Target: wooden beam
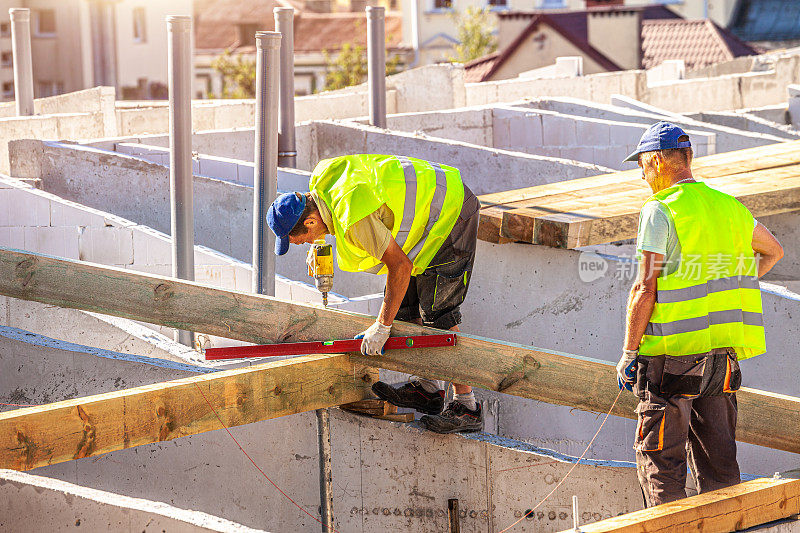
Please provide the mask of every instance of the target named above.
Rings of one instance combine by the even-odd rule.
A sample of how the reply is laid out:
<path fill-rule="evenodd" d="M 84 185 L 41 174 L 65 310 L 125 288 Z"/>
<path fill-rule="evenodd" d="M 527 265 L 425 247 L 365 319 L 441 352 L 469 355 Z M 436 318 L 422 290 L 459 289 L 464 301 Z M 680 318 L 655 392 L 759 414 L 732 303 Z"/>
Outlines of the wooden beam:
<path fill-rule="evenodd" d="M 0 248 L 0 294 L 59 306 L 76 308 L 257 343 L 349 338 L 370 326 L 374 317 L 283 301 L 265 296 L 218 289 L 196 283 Z M 614 367 L 603 361 L 533 348 L 517 344 L 490 340 L 461 333 L 456 348 L 409 349 L 373 358 L 351 353 L 351 360 L 357 363 L 462 383 L 550 403 L 575 407 L 588 411 L 606 412 L 618 393 Z M 739 409 L 738 435 L 741 441 L 793 452 L 800 452 L 800 399 L 744 388 L 738 395 Z M 613 414 L 635 419 L 633 394 L 622 394 Z M 394 335 L 417 335 L 441 331 L 406 323 L 397 323 L 393 328 Z"/>
<path fill-rule="evenodd" d="M 589 524 L 579 526 L 582 533 L 648 533 L 692 531 L 737 531 L 784 518 L 800 513 L 800 479 L 771 479 L 763 478 L 654 507 Z M 568 530 L 561 533 L 572 532 Z"/>
<path fill-rule="evenodd" d="M 210 406 L 211 404 L 227 427 L 231 427 L 368 398 L 371 385 L 377 380 L 377 372 L 361 364 L 354 364 L 347 355 L 312 355 L 203 375 L 0 413 L 0 468 L 25 470 L 69 460 L 93 456 L 135 446 L 168 440 L 223 428 Z"/>

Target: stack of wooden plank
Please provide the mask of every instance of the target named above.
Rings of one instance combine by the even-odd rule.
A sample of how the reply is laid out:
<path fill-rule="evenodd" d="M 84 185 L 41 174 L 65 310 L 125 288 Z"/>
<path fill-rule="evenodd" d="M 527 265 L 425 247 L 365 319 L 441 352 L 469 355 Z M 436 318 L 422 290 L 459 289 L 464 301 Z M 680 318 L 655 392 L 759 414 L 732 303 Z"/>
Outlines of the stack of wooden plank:
<path fill-rule="evenodd" d="M 574 248 L 623 240 L 635 237 L 638 224 L 638 212 L 652 192 L 642 178 L 641 169 L 608 174 L 480 196 L 481 214 L 479 238 L 492 243 L 523 242 L 562 248 Z M 756 217 L 800 210 L 800 140 L 698 158 L 692 163 L 695 177 L 722 191 L 737 197 Z"/>

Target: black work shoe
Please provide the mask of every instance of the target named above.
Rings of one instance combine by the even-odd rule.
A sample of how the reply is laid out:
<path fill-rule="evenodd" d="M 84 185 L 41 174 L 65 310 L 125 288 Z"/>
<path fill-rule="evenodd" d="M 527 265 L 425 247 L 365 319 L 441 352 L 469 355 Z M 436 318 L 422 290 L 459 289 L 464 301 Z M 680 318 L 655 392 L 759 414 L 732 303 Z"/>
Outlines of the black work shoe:
<path fill-rule="evenodd" d="M 399 407 L 411 408 L 423 413 L 431 415 L 437 415 L 442 412 L 444 405 L 444 391 L 439 391 L 432 393 L 427 392 L 416 380 L 399 387 L 393 387 L 383 382 L 379 381 L 372 385 L 372 391 L 381 399 Z"/>
<path fill-rule="evenodd" d="M 439 433 L 472 432 L 482 431 L 483 427 L 483 419 L 481 406 L 478 404 L 475 410 L 471 410 L 461 403 L 454 401 L 439 415 L 428 416 L 424 416 L 420 419 L 420 423 L 429 430 Z"/>

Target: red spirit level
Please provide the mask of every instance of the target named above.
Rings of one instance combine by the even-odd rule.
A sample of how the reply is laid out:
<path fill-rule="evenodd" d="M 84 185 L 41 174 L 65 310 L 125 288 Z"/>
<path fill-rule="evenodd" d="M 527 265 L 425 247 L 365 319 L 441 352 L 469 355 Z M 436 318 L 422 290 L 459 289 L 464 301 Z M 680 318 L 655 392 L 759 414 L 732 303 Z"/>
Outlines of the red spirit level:
<path fill-rule="evenodd" d="M 362 340 L 358 339 L 304 342 L 249 346 L 243 346 L 205 349 L 205 360 L 220 360 L 244 358 L 317 354 L 334 354 L 360 351 Z M 390 337 L 385 345 L 384 350 L 456 346 L 456 334 L 440 334 L 438 335 L 431 335 L 400 337 Z"/>

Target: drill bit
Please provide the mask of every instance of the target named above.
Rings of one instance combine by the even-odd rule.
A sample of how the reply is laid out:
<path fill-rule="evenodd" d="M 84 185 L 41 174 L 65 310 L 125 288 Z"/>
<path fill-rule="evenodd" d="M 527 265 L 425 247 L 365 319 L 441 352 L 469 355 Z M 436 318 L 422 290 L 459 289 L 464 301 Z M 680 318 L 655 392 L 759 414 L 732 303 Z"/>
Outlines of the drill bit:
<path fill-rule="evenodd" d="M 324 307 L 327 308 L 328 302 L 328 292 L 322 292 L 322 296 L 323 304 Z"/>

